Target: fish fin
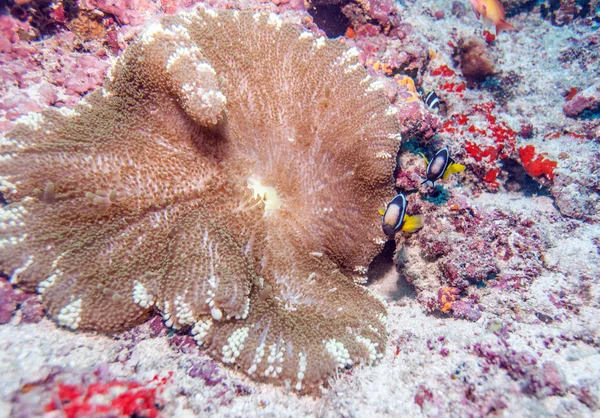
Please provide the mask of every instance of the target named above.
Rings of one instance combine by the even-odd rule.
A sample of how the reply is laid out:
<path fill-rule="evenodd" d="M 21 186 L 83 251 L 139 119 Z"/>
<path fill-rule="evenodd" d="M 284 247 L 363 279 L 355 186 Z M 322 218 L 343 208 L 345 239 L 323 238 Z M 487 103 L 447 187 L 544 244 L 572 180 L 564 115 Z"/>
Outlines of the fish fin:
<path fill-rule="evenodd" d="M 419 153 L 419 154 L 423 159 L 425 162 L 426 168 L 429 164 L 429 162 L 427 158 L 423 153 Z"/>
<path fill-rule="evenodd" d="M 382 217 L 385 213 L 386 209 L 385 207 L 381 207 L 379 209 L 378 207 L 378 212 Z"/>
<path fill-rule="evenodd" d="M 477 19 L 478 20 L 479 20 L 481 15 L 480 14 L 475 8 L 474 6 L 473 9 L 473 10 Z"/>
<path fill-rule="evenodd" d="M 483 24 L 484 29 L 488 31 L 495 36 L 497 35 L 496 32 L 496 27 L 495 22 L 488 18 L 484 16 L 483 16 L 481 20 L 482 26 Z"/>
<path fill-rule="evenodd" d="M 415 232 L 423 227 L 424 222 L 423 221 L 423 216 L 419 215 L 409 216 L 405 215 L 403 224 L 401 230 L 404 232 L 411 233 Z"/>
<path fill-rule="evenodd" d="M 452 174 L 461 172 L 465 170 L 466 166 L 461 164 L 453 163 L 447 167 L 442 177 L 442 180 L 445 180 Z"/>
<path fill-rule="evenodd" d="M 503 31 L 515 31 L 517 30 L 514 26 L 503 19 L 501 19 L 495 24 L 495 28 L 498 35 L 499 34 Z"/>

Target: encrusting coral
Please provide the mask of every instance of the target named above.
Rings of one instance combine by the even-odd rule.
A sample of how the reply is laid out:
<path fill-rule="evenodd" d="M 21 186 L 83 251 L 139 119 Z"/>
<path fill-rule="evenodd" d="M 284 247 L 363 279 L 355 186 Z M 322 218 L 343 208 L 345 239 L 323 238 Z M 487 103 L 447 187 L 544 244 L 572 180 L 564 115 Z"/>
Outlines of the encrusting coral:
<path fill-rule="evenodd" d="M 37 290 L 49 315 L 69 329 L 95 329 L 109 332 L 126 329 L 146 319 L 154 308 L 162 314 L 168 326 L 187 329 L 217 360 L 233 365 L 256 380 L 283 384 L 300 391 L 314 391 L 338 369 L 361 363 L 370 364 L 382 356 L 386 339 L 386 306 L 359 283 L 370 261 L 384 243 L 377 208 L 394 195 L 392 174 L 399 142 L 399 123 L 377 80 L 369 76 L 356 57 L 358 52 L 335 40 L 320 39 L 273 14 L 198 9 L 150 24 L 112 68 L 101 91 L 91 94 L 75 110 L 53 110 L 27 117 L 1 141 L 0 188 L 8 205 L 0 209 L 0 268 L 19 286 Z"/>

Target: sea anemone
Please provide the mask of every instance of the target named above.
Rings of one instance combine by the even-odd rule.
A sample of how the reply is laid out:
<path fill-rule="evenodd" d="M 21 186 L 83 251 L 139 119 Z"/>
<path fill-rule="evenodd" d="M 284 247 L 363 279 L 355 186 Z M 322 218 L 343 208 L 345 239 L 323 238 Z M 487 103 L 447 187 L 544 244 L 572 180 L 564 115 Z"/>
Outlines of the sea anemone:
<path fill-rule="evenodd" d="M 147 27 L 110 70 L 103 88 L 73 110 L 52 110 L 26 117 L 0 143 L 0 190 L 8 204 L 0 209 L 0 269 L 21 287 L 38 290 L 47 313 L 62 326 L 72 329 L 93 329 L 111 332 L 131 328 L 158 310 L 168 326 L 189 330 L 213 357 L 244 372 L 256 380 L 284 384 L 300 391 L 313 391 L 337 370 L 361 363 L 370 364 L 383 356 L 386 339 L 386 308 L 364 285 L 368 263 L 384 244 L 377 207 L 393 196 L 393 174 L 400 127 L 380 82 L 370 77 L 357 59 L 357 51 L 336 40 L 320 39 L 273 14 L 201 9 L 168 17 Z"/>

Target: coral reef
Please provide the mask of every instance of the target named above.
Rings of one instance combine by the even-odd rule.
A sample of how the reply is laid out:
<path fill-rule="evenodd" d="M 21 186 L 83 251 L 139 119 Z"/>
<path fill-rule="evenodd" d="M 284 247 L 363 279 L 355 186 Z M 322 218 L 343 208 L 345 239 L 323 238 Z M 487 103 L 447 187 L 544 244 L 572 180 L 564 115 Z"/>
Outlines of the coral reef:
<path fill-rule="evenodd" d="M 576 94 L 571 97 L 567 97 L 567 101 L 563 106 L 563 110 L 567 116 L 574 117 L 580 116 L 585 112 L 591 113 L 600 110 L 600 83 L 597 83 Z"/>
<path fill-rule="evenodd" d="M 99 39 L 82 43 L 73 32 L 60 32 L 50 39 L 44 39 L 32 44 L 22 34 L 31 29 L 31 24 L 21 22 L 9 16 L 0 15 L 0 59 L 6 63 L 0 70 L 0 74 L 4 82 L 0 88 L 0 128 L 5 131 L 13 126 L 18 118 L 31 112 L 39 111 L 50 105 L 58 107 L 66 105 L 73 106 L 87 93 L 97 88 L 101 83 L 109 65 L 107 52 Z M 95 49 L 95 53 L 79 52 L 88 48 Z"/>
<path fill-rule="evenodd" d="M 140 24 L 147 18 L 155 14 L 161 6 L 155 2 L 146 0 L 82 0 L 80 6 L 84 8 L 91 10 L 97 9 L 107 14 L 113 15 L 121 24 L 134 25 Z M 188 2 L 188 6 L 194 3 Z"/>
<path fill-rule="evenodd" d="M 15 285 L 39 291 L 47 312 L 64 328 L 112 331 L 130 328 L 147 318 L 153 308 L 161 312 L 168 326 L 190 329 L 195 339 L 220 361 L 234 365 L 257 380 L 290 385 L 297 390 L 314 390 L 336 371 L 359 363 L 370 364 L 382 356 L 386 338 L 384 305 L 359 284 L 382 243 L 378 203 L 390 199 L 399 127 L 395 113 L 382 91 L 382 83 L 368 76 L 356 57 L 358 51 L 302 31 L 274 15 L 200 9 L 196 12 L 184 13 L 149 26 L 116 63 L 102 89 L 73 110 L 29 115 L 2 141 L 1 190 L 9 204 L 0 211 L 6 226 L 1 232 L 0 264 Z"/>
<path fill-rule="evenodd" d="M 493 288 L 514 277 L 521 277 L 521 286 L 528 286 L 540 275 L 542 268 L 541 255 L 548 245 L 543 233 L 527 220 L 514 213 L 497 211 L 490 213 L 471 206 L 452 192 L 447 204 L 439 206 L 424 202 L 420 204 L 420 211 L 431 214 L 419 236 L 400 239 L 397 260 L 399 271 L 417 290 L 419 302 L 429 311 L 439 311 L 475 321 L 481 317 L 479 299 Z"/>

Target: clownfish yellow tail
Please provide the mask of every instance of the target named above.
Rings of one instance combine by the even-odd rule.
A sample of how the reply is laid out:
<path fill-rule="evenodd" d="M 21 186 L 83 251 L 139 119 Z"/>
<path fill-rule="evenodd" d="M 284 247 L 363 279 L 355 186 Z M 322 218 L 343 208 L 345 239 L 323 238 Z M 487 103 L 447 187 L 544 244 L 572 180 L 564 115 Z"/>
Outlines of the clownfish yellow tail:
<path fill-rule="evenodd" d="M 423 159 L 427 168 L 428 164 L 429 166 L 429 162 L 427 158 L 423 153 L 419 153 L 419 154 Z"/>
<path fill-rule="evenodd" d="M 424 223 L 423 216 L 419 215 L 409 216 L 405 215 L 403 224 L 401 230 L 404 232 L 411 233 L 415 232 L 423 227 Z"/>
<path fill-rule="evenodd" d="M 386 208 L 385 207 L 382 207 L 378 208 L 378 212 L 382 217 L 385 214 L 386 210 Z"/>
<path fill-rule="evenodd" d="M 447 168 L 443 174 L 442 179 L 443 180 L 445 180 L 452 174 L 461 172 L 465 170 L 466 166 L 461 164 L 453 163 L 447 167 Z"/>

